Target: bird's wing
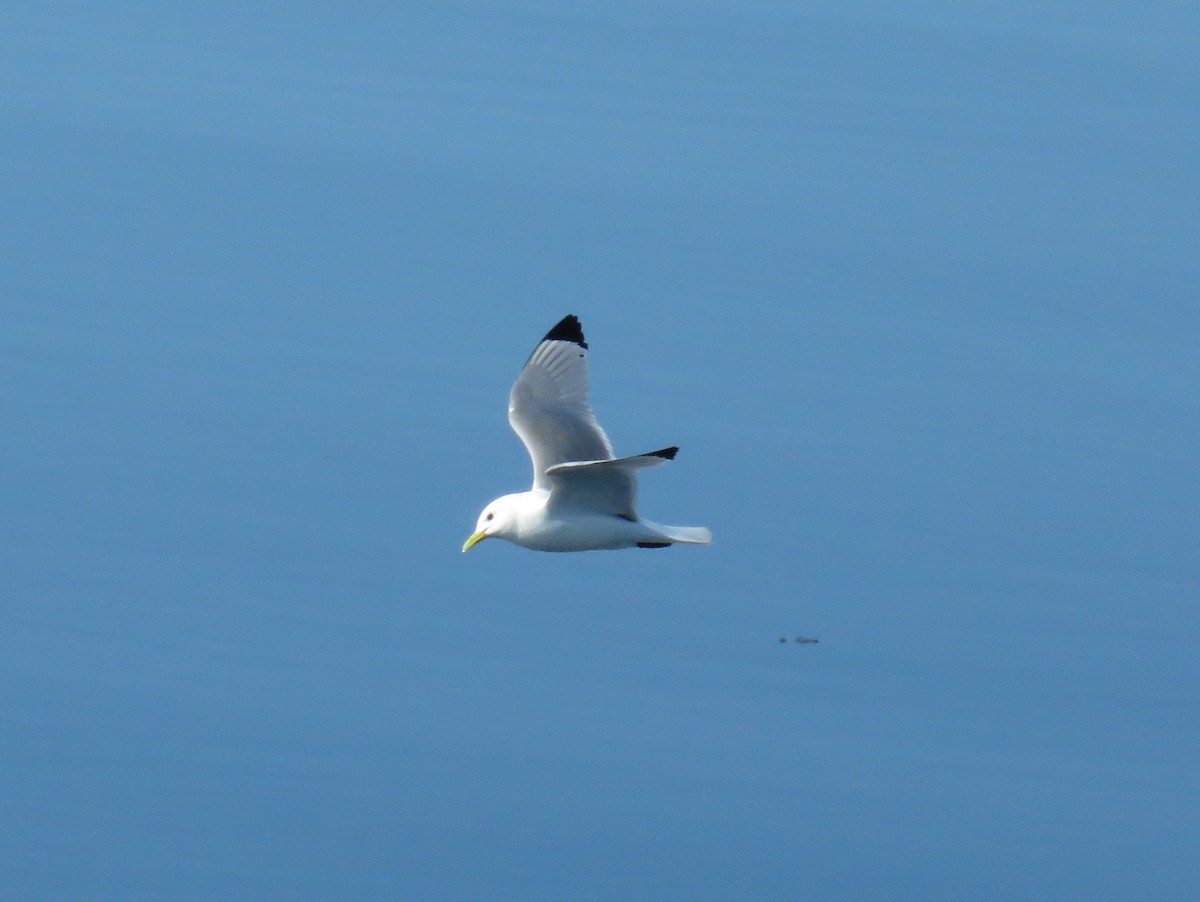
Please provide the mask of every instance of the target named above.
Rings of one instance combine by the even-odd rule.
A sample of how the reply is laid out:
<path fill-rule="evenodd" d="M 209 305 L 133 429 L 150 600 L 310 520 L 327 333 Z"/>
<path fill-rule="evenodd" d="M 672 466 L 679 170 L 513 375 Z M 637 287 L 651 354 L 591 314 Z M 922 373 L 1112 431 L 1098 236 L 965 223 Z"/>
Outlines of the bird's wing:
<path fill-rule="evenodd" d="M 618 516 L 633 520 L 637 520 L 635 470 L 658 465 L 674 458 L 679 448 L 671 447 L 640 455 L 617 459 L 567 462 L 550 467 L 546 473 L 552 491 L 547 507 L 548 511 L 573 511 Z"/>
<path fill-rule="evenodd" d="M 531 354 L 510 393 L 509 422 L 527 448 L 532 459 L 535 489 L 553 489 L 552 481 L 545 473 L 550 468 L 566 462 L 610 460 L 613 456 L 612 446 L 588 404 L 587 347 L 579 321 L 575 315 L 568 315 L 551 329 Z"/>

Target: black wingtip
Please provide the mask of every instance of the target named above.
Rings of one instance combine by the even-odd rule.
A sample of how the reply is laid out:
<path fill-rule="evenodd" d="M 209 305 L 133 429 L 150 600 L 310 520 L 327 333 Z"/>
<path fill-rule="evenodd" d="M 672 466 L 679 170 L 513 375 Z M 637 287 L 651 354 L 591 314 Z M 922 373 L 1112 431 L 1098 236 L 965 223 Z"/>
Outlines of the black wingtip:
<path fill-rule="evenodd" d="M 588 346 L 585 340 L 579 319 L 571 313 L 558 322 L 545 336 L 543 340 L 548 341 L 560 340 L 575 343 L 587 350 Z"/>
<path fill-rule="evenodd" d="M 654 456 L 669 460 L 673 460 L 678 452 L 679 450 L 678 446 L 672 446 L 667 448 L 661 449 L 656 451 L 648 452 L 646 456 Z"/>

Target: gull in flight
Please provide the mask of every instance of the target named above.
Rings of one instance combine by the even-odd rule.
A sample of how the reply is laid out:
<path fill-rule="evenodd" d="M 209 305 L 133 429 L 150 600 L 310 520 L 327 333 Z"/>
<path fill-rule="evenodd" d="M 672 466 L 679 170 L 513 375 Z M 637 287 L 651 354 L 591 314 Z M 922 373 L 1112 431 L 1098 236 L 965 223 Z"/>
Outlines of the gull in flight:
<path fill-rule="evenodd" d="M 615 458 L 611 444 L 588 404 L 587 346 L 578 317 L 569 314 L 550 330 L 533 351 L 511 391 L 508 410 L 510 423 L 532 457 L 534 478 L 532 490 L 502 496 L 488 504 L 479 517 L 475 530 L 462 547 L 464 553 L 485 538 L 502 538 L 529 549 L 558 552 L 629 548 L 660 548 L 675 544 L 710 544 L 711 532 L 705 527 L 662 526 L 640 518 L 636 511 L 635 471 L 673 460 L 679 448 L 671 447 L 630 457 Z"/>

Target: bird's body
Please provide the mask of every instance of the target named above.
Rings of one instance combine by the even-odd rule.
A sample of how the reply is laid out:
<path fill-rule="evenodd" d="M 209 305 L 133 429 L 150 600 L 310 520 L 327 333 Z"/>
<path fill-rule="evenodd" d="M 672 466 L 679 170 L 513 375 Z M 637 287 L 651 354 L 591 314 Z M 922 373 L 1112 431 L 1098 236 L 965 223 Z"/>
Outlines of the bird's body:
<path fill-rule="evenodd" d="M 614 458 L 611 444 L 593 414 L 587 400 L 587 347 L 578 319 L 571 314 L 558 323 L 537 346 L 511 390 L 509 408 L 509 421 L 528 449 L 533 463 L 534 477 L 532 490 L 498 497 L 480 515 L 475 533 L 463 545 L 464 552 L 484 538 L 498 537 L 530 549 L 545 551 L 573 551 L 666 546 L 677 543 L 708 544 L 712 535 L 706 528 L 660 526 L 637 516 L 635 471 L 673 459 L 678 449 L 674 447 L 626 458 Z"/>
<path fill-rule="evenodd" d="M 550 503 L 551 494 L 542 489 L 503 496 L 492 504 L 505 506 L 511 513 L 511 529 L 501 536 L 517 544 L 534 550 L 555 552 L 585 550 L 618 549 L 641 545 L 653 546 L 671 541 L 658 529 L 648 522 L 582 510 L 568 510 L 556 513 Z"/>

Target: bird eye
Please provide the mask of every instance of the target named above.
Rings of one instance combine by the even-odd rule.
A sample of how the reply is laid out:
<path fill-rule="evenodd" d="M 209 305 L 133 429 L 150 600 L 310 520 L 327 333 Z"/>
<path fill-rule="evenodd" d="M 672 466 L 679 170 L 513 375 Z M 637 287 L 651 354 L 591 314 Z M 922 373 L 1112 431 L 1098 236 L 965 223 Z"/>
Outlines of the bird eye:
<path fill-rule="evenodd" d="M 486 515 L 486 520 L 489 521 L 493 520 L 494 516 L 494 514 L 490 512 Z"/>

